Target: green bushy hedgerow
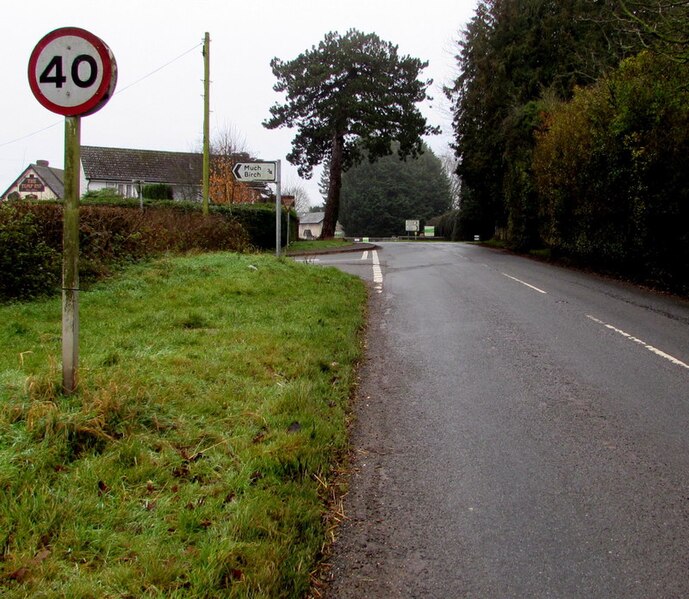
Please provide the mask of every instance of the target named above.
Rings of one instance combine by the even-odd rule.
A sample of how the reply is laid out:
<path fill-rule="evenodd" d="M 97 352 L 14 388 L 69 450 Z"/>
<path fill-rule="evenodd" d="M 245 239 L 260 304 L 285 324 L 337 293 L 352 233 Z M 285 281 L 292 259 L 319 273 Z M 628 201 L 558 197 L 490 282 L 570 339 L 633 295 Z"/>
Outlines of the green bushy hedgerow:
<path fill-rule="evenodd" d="M 237 222 L 242 225 L 249 236 L 249 243 L 256 249 L 273 249 L 275 245 L 275 208 L 274 203 L 253 204 L 210 205 L 209 212 Z M 201 213 L 202 207 L 200 202 L 172 200 L 154 200 L 144 199 L 144 207 L 169 208 L 179 213 Z M 297 238 L 296 214 L 292 210 L 290 220 L 291 230 L 289 239 L 293 240 Z M 283 210 L 281 225 L 281 235 L 282 245 L 286 245 L 287 235 L 286 223 L 287 219 L 286 214 Z M 139 200 L 122 198 L 115 204 L 119 206 L 139 207 Z"/>
<path fill-rule="evenodd" d="M 148 184 L 143 186 L 142 193 L 144 198 L 154 200 L 171 200 L 174 198 L 172 186 L 162 183 L 157 184 Z"/>
<path fill-rule="evenodd" d="M 684 294 L 689 293 L 689 233 L 689 170 L 686 165 L 689 152 L 689 91 L 686 85 L 689 67 L 648 51 L 622 62 L 618 68 L 594 85 L 576 90 L 572 101 L 549 104 L 544 128 L 536 136 L 533 163 L 535 185 L 540 199 L 540 221 L 542 237 L 554 254 L 641 282 Z"/>
<path fill-rule="evenodd" d="M 252 245 L 261 249 L 268 249 L 275 248 L 275 206 L 271 204 L 235 204 L 233 205 L 222 205 L 212 206 L 212 212 L 234 217 L 243 225 L 250 237 Z M 287 217 L 283 210 L 281 225 L 281 242 L 284 246 L 287 241 Z M 294 226 L 296 218 L 293 212 L 289 223 Z M 289 234 L 292 240 L 296 239 L 296 234 L 294 230 Z"/>
<path fill-rule="evenodd" d="M 219 214 L 226 218 L 234 219 L 241 224 L 249 235 L 249 241 L 252 246 L 259 249 L 273 249 L 275 245 L 275 212 L 274 203 L 255 204 L 210 205 L 209 212 Z M 136 208 L 140 207 L 140 200 L 103 193 L 108 190 L 101 191 L 85 195 L 82 202 L 94 205 L 100 205 L 104 204 Z M 143 202 L 145 207 L 168 208 L 173 209 L 177 212 L 200 213 L 203 207 L 200 202 L 174 200 L 151 200 L 146 197 Z M 297 218 L 296 213 L 292 210 L 290 220 L 290 240 L 296 240 L 298 235 Z M 282 212 L 281 237 L 284 246 L 287 240 L 286 213 Z"/>
<path fill-rule="evenodd" d="M 449 240 L 458 240 L 453 235 L 457 229 L 457 223 L 459 216 L 459 210 L 453 210 L 444 214 L 434 218 L 429 221 L 429 225 L 435 226 L 436 232 L 436 236 L 443 237 Z"/>
<path fill-rule="evenodd" d="M 124 197 L 119 192 L 112 188 L 104 188 L 106 189 L 93 190 L 87 191 L 82 197 L 82 202 L 96 202 L 100 204 L 106 203 L 109 204 L 117 204 L 123 201 Z"/>
<path fill-rule="evenodd" d="M 0 298 L 21 298 L 34 296 L 49 292 L 57 287 L 60 279 L 60 269 L 61 259 L 59 249 L 52 247 L 44 237 L 40 220 L 35 214 L 15 209 L 12 204 L 0 204 Z"/>
<path fill-rule="evenodd" d="M 250 240 L 245 230 L 237 220 L 216 213 L 205 217 L 200 212 L 166 207 L 147 208 L 143 211 L 137 208 L 111 205 L 85 205 L 80 208 L 80 255 L 79 259 L 80 281 L 85 284 L 106 276 L 123 264 L 137 261 L 166 252 L 209 251 L 244 251 L 250 247 Z M 62 206 L 57 203 L 13 203 L 4 205 L 0 209 L 0 300 L 23 298 L 57 291 L 61 275 L 62 223 Z"/>

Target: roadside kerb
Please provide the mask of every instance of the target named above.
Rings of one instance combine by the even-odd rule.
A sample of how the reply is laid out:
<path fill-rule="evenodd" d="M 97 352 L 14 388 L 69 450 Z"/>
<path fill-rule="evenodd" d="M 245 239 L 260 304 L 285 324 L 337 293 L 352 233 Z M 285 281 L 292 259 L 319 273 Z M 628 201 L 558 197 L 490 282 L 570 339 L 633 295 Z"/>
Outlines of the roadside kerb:
<path fill-rule="evenodd" d="M 286 257 L 314 256 L 317 255 L 331 254 L 350 253 L 361 252 L 369 250 L 379 249 L 378 245 L 371 243 L 365 243 L 355 243 L 342 247 L 320 248 L 309 250 L 294 251 L 286 250 Z"/>

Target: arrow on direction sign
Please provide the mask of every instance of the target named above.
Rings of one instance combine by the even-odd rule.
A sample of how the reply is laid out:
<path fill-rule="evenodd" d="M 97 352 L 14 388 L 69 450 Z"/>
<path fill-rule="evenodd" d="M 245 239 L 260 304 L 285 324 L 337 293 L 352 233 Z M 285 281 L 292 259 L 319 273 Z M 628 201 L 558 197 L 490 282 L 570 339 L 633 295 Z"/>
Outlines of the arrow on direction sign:
<path fill-rule="evenodd" d="M 233 169 L 233 174 L 238 181 L 243 181 L 274 182 L 276 179 L 276 170 L 274 162 L 251 162 L 247 163 L 237 163 Z"/>

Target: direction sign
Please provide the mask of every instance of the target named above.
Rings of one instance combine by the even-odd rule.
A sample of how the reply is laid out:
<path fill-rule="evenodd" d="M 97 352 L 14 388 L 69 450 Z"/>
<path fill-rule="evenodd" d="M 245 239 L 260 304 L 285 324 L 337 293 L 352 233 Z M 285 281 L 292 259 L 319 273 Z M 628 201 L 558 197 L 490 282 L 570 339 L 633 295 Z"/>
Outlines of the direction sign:
<path fill-rule="evenodd" d="M 418 220 L 406 220 L 405 223 L 405 230 L 408 232 L 418 232 L 419 230 L 420 225 L 420 221 Z"/>
<path fill-rule="evenodd" d="M 53 31 L 42 38 L 33 50 L 29 61 L 28 74 L 30 86 L 36 98 L 45 108 L 65 116 L 80 116 L 94 113 L 102 107 L 113 94 L 117 80 L 117 66 L 113 55 L 109 48 L 100 38 L 85 30 L 74 27 L 65 27 Z"/>
<path fill-rule="evenodd" d="M 233 174 L 238 181 L 247 182 L 255 181 L 258 182 L 275 182 L 277 170 L 275 162 L 250 162 L 248 163 L 237 163 L 233 169 Z"/>

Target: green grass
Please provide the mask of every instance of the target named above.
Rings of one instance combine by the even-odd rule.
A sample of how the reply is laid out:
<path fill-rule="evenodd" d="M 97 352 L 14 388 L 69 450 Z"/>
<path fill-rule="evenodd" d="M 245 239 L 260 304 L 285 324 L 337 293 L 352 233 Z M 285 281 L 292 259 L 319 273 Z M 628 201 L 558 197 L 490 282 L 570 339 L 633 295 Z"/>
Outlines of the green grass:
<path fill-rule="evenodd" d="M 533 257 L 542 260 L 549 261 L 552 257 L 552 253 L 550 248 L 545 248 L 541 249 L 535 249 L 529 250 L 528 254 Z"/>
<path fill-rule="evenodd" d="M 326 500 L 333 471 L 346 449 L 346 423 L 364 315 L 365 291 L 362 282 L 338 272 L 255 255 L 216 254 L 162 260 L 131 268 L 122 276 L 81 294 L 80 385 L 72 398 L 60 395 L 60 300 L 49 300 L 0 306 L 0 594 L 4 597 L 132 597 L 301 597 L 308 591 L 312 573 L 326 538 Z"/>
<path fill-rule="evenodd" d="M 471 243 L 475 243 L 483 246 L 492 248 L 497 249 L 506 249 L 507 245 L 505 241 L 498 239 L 494 238 L 478 242 L 468 242 Z"/>
<path fill-rule="evenodd" d="M 289 248 L 289 252 L 292 253 L 306 251 L 312 251 L 321 249 L 344 248 L 353 245 L 352 242 L 342 239 L 331 239 L 327 240 L 318 240 L 298 241 L 290 243 Z"/>

